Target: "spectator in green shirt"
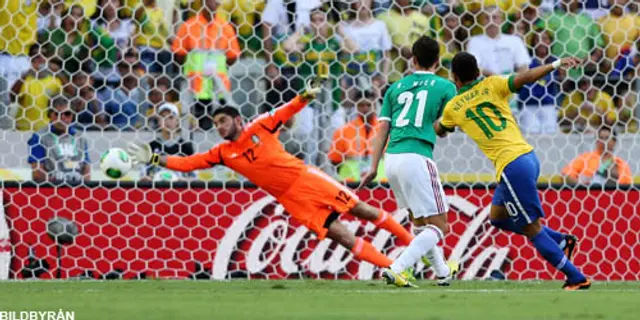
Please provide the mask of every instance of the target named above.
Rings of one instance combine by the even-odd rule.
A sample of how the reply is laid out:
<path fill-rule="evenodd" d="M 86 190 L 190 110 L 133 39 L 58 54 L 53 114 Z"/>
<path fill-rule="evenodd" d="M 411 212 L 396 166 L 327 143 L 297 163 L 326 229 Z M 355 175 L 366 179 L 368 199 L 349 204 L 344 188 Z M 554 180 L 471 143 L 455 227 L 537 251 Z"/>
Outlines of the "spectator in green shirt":
<path fill-rule="evenodd" d="M 72 5 L 63 15 L 63 19 L 60 28 L 41 34 L 40 41 L 53 55 L 59 58 L 63 61 L 63 67 L 64 71 L 71 74 L 80 70 L 87 60 L 90 55 L 93 59 L 93 63 L 100 67 L 112 67 L 118 56 L 117 48 L 113 39 L 103 27 L 97 26 L 91 26 L 90 22 L 86 19 L 81 5 Z"/>
<path fill-rule="evenodd" d="M 344 34 L 341 24 L 334 28 L 327 20 L 327 13 L 320 8 L 316 8 L 311 13 L 310 18 L 311 22 L 309 27 L 299 30 L 284 41 L 283 48 L 287 55 L 287 64 L 297 68 L 297 73 L 303 80 L 315 75 L 329 76 L 335 89 L 333 93 L 335 102 L 340 100 L 340 91 L 337 85 L 339 77 L 344 73 L 343 63 L 338 59 L 339 53 L 350 53 L 355 51 L 357 47 L 354 41 Z M 336 34 L 339 35 L 342 41 L 337 40 Z M 331 31 L 335 28 L 335 33 Z"/>
<path fill-rule="evenodd" d="M 297 73 L 305 79 L 315 74 L 336 76 L 340 75 L 343 70 L 342 65 L 338 59 L 338 54 L 343 51 L 348 51 L 349 47 L 355 48 L 355 44 L 345 36 L 344 42 L 338 41 L 332 32 L 331 27 L 326 18 L 326 13 L 319 8 L 311 12 L 311 23 L 309 28 L 299 30 L 292 35 L 284 42 L 283 47 L 287 53 L 288 63 L 295 65 L 299 68 Z M 336 32 L 341 33 L 341 29 L 339 25 Z"/>
<path fill-rule="evenodd" d="M 89 56 L 89 45 L 86 38 L 86 33 L 89 28 L 89 22 L 85 19 L 82 7 L 79 5 L 72 5 L 62 16 L 62 22 L 60 27 L 56 29 L 42 33 L 40 41 L 47 50 L 49 52 L 63 61 L 63 70 L 70 74 L 79 71 L 81 64 Z"/>
<path fill-rule="evenodd" d="M 558 58 L 573 56 L 585 59 L 590 59 L 593 54 L 598 55 L 597 51 L 601 51 L 604 45 L 604 41 L 601 35 L 599 25 L 587 14 L 581 11 L 583 3 L 579 0 L 562 0 L 560 7 L 553 12 L 546 15 L 539 21 L 537 28 L 547 30 L 552 32 L 555 40 L 552 49 L 552 55 Z M 569 70 L 569 76 L 575 79 L 581 75 L 581 71 L 577 69 Z"/>

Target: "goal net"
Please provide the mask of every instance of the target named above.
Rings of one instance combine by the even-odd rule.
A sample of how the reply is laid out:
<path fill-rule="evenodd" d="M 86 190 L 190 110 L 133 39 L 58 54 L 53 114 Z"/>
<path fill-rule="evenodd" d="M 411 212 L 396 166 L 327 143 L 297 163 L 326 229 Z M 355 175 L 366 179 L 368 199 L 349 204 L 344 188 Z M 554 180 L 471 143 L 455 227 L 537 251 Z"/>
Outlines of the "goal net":
<path fill-rule="evenodd" d="M 99 169 L 100 155 L 110 148 L 125 148 L 130 141 L 149 143 L 155 151 L 178 156 L 204 152 L 220 141 L 212 120 L 212 111 L 224 106 L 237 107 L 246 121 L 293 98 L 311 76 L 327 76 L 321 96 L 282 127 L 279 137 L 287 151 L 353 187 L 370 164 L 371 143 L 376 129 L 376 115 L 387 87 L 413 70 L 411 44 L 423 34 L 439 41 L 441 58 L 435 73 L 450 80 L 450 63 L 456 52 L 467 51 L 475 55 L 485 76 L 510 74 L 573 55 L 585 60 L 580 68 L 557 71 L 511 96 L 511 110 L 540 160 L 539 195 L 546 213 L 545 224 L 581 239 L 573 262 L 595 280 L 640 280 L 640 172 L 638 127 L 640 95 L 640 20 L 637 1 L 550 1 L 304 0 L 125 0 L 70 1 L 54 0 L 6 0 L 0 3 L 0 200 L 0 279 L 53 278 L 138 279 L 142 278 L 245 279 L 376 279 L 378 270 L 371 265 L 354 260 L 349 252 L 328 240 L 319 241 L 305 227 L 289 217 L 275 199 L 229 169 L 219 166 L 186 175 L 150 166 L 135 166 L 122 180 L 111 180 Z M 524 237 L 498 231 L 487 222 L 495 183 L 493 166 L 462 132 L 437 141 L 434 156 L 450 205 L 451 232 L 444 241 L 446 257 L 463 261 L 462 279 L 563 279 L 544 261 Z M 393 213 L 394 218 L 411 228 L 406 209 L 397 207 L 382 170 L 375 184 L 357 194 L 363 201 Z M 393 259 L 404 250 L 390 234 L 362 221 L 346 216 L 339 218 L 355 233 L 366 238 Z M 434 277 L 431 271 L 419 264 L 417 274 L 425 278 Z"/>

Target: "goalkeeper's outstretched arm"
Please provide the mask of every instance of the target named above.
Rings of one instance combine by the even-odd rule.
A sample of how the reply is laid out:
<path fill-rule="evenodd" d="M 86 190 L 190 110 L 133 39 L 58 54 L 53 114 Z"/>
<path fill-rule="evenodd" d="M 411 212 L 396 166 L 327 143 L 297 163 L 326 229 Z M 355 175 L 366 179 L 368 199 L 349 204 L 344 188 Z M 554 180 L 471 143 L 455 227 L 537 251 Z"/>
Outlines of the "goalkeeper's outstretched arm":
<path fill-rule="evenodd" d="M 577 66 L 581 64 L 582 60 L 578 58 L 572 57 L 568 57 L 556 61 L 552 63 L 541 66 L 516 74 L 514 80 L 514 89 L 517 90 L 523 87 L 524 85 L 535 82 L 542 78 L 553 71 L 561 67 L 564 68 L 572 68 Z"/>
<path fill-rule="evenodd" d="M 148 144 L 130 143 L 128 146 L 128 152 L 134 161 L 133 163 L 148 164 L 165 167 L 172 170 L 184 172 L 188 172 L 196 170 L 209 168 L 221 163 L 220 150 L 218 146 L 215 147 L 206 152 L 196 154 L 189 156 L 172 156 L 162 155 L 152 152 L 151 148 Z"/>

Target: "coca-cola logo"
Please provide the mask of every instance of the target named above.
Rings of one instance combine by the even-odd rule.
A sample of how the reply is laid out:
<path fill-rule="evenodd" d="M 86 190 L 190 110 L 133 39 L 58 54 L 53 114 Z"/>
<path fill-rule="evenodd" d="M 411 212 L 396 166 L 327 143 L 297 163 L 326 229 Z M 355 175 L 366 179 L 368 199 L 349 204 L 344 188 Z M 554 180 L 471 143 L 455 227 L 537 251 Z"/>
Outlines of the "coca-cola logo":
<path fill-rule="evenodd" d="M 266 196 L 250 204 L 234 221 L 218 244 L 212 266 L 212 279 L 226 279 L 231 271 L 236 271 L 240 264 L 248 274 L 269 274 L 271 268 L 275 268 L 285 276 L 305 272 L 317 275 L 326 273 L 337 274 L 348 272 L 360 280 L 372 280 L 376 267 L 368 263 L 356 263 L 345 248 L 333 245 L 330 239 L 309 242 L 309 230 L 303 226 L 293 227 L 286 219 L 284 209 L 272 196 Z M 450 250 L 449 258 L 461 261 L 465 266 L 461 279 L 487 278 L 491 270 L 502 268 L 508 257 L 509 249 L 493 245 L 494 229 L 487 223 L 490 207 L 482 208 L 457 195 L 447 196 L 450 205 L 457 214 L 458 218 L 466 221 L 466 228 L 454 244 L 448 243 Z M 387 255 L 394 260 L 405 247 L 393 245 L 390 233 L 384 230 L 377 230 L 373 224 L 367 223 L 363 226 L 361 221 L 344 221 L 345 225 L 354 233 L 361 228 L 367 234 L 372 236 L 371 243 L 380 250 L 386 249 Z M 405 221 L 409 212 L 405 210 L 398 210 L 392 214 L 397 221 Z M 255 221 L 265 215 L 269 215 L 266 223 L 257 227 Z M 301 250 L 311 250 L 303 258 L 296 253 Z M 347 269 L 354 262 L 357 266 L 355 270 Z M 423 266 L 419 264 L 417 271 L 422 270 Z"/>

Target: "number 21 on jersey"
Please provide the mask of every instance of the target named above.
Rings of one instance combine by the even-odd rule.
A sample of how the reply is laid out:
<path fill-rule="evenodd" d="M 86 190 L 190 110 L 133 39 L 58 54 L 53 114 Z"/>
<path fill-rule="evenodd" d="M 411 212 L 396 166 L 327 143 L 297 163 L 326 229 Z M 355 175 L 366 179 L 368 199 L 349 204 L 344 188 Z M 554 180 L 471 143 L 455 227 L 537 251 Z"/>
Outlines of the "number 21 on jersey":
<path fill-rule="evenodd" d="M 397 99 L 399 104 L 403 104 L 403 108 L 399 116 L 396 120 L 395 125 L 397 127 L 403 127 L 409 125 L 411 121 L 408 114 L 413 105 L 415 100 L 417 100 L 417 109 L 415 114 L 414 125 L 416 127 L 422 127 L 423 123 L 424 113 L 425 107 L 427 102 L 428 92 L 427 90 L 421 90 L 416 94 L 409 91 L 402 92 Z"/>

